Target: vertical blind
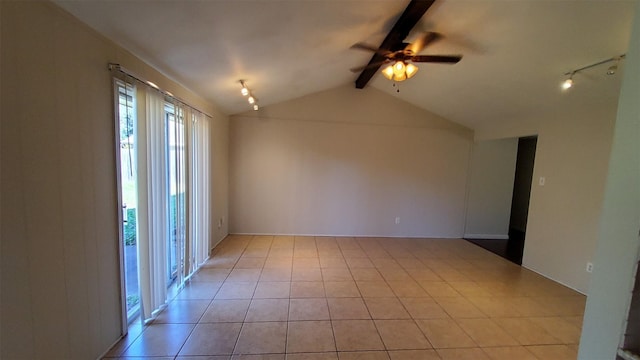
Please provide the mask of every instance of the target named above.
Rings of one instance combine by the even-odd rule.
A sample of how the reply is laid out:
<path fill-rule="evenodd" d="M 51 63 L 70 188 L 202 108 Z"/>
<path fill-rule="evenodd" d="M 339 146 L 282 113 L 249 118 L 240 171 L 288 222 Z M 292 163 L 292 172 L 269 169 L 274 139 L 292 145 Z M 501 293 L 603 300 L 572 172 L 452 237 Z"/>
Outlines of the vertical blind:
<path fill-rule="evenodd" d="M 211 195 L 209 178 L 210 170 L 209 117 L 188 105 L 120 71 L 114 71 L 117 80 L 115 86 L 134 86 L 137 123 L 134 134 L 134 155 L 136 160 L 138 205 L 137 214 L 138 270 L 140 292 L 141 318 L 146 322 L 154 318 L 156 314 L 167 302 L 168 286 L 182 287 L 189 278 L 208 258 L 210 246 L 210 217 Z"/>

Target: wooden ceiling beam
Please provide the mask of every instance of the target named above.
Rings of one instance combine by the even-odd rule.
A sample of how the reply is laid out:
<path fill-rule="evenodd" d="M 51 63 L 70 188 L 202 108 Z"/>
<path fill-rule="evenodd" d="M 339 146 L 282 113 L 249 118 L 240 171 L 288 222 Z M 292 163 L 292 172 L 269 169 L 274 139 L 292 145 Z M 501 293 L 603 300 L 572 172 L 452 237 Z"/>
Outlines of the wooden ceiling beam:
<path fill-rule="evenodd" d="M 387 49 L 393 51 L 403 48 L 402 43 L 409 33 L 430 7 L 436 0 L 411 0 L 407 7 L 383 41 L 379 47 L 381 49 Z M 363 89 L 381 66 L 375 66 L 363 70 L 355 82 L 356 88 Z M 372 57 L 368 64 L 369 65 L 384 61 L 386 57 L 376 52 Z"/>

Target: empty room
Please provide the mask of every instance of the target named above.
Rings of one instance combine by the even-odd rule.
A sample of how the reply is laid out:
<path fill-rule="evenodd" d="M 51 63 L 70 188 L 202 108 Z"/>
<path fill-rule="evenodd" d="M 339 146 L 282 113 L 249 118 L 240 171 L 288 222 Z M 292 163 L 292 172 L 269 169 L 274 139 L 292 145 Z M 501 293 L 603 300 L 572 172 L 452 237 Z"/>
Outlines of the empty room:
<path fill-rule="evenodd" d="M 163 1 L 0 1 L 1 289 L 0 359 L 350 360 L 479 359 L 595 360 L 640 358 L 640 282 L 637 277 L 640 248 L 640 2 L 636 0 L 551 1 L 453 0 L 259 0 Z"/>

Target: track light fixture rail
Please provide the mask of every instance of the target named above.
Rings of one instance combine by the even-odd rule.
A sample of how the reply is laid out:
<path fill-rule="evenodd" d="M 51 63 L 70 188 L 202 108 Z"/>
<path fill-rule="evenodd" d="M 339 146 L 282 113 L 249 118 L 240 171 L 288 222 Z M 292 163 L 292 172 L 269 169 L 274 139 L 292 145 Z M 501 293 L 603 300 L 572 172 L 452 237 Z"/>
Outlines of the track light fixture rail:
<path fill-rule="evenodd" d="M 258 101 L 246 84 L 246 80 L 241 79 L 238 81 L 242 86 L 241 90 L 241 94 L 246 97 L 249 104 L 252 105 L 253 110 L 257 111 L 259 108 Z"/>
<path fill-rule="evenodd" d="M 562 86 L 563 89 L 566 90 L 570 88 L 574 85 L 573 76 L 577 73 L 600 65 L 615 61 L 615 64 L 611 65 L 607 70 L 606 74 L 611 75 L 615 74 L 618 68 L 619 61 L 626 57 L 626 54 L 623 54 L 604 60 L 564 73 L 564 76 L 568 77 L 563 81 Z"/>

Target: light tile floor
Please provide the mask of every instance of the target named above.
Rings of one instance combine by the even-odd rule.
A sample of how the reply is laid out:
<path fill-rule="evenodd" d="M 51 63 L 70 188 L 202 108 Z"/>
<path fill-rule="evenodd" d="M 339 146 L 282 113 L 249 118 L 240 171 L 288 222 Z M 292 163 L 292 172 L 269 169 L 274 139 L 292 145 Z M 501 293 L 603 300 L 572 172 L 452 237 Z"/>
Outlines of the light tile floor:
<path fill-rule="evenodd" d="M 321 360 L 506 359 L 531 359 L 552 360 L 575 359 L 585 302 L 583 295 L 518 266 L 463 240 L 440 239 L 354 238 L 231 235 L 215 249 L 211 258 L 152 324 L 146 327 L 134 325 L 127 336 L 108 353 L 107 358 L 141 358 L 195 360 Z"/>

